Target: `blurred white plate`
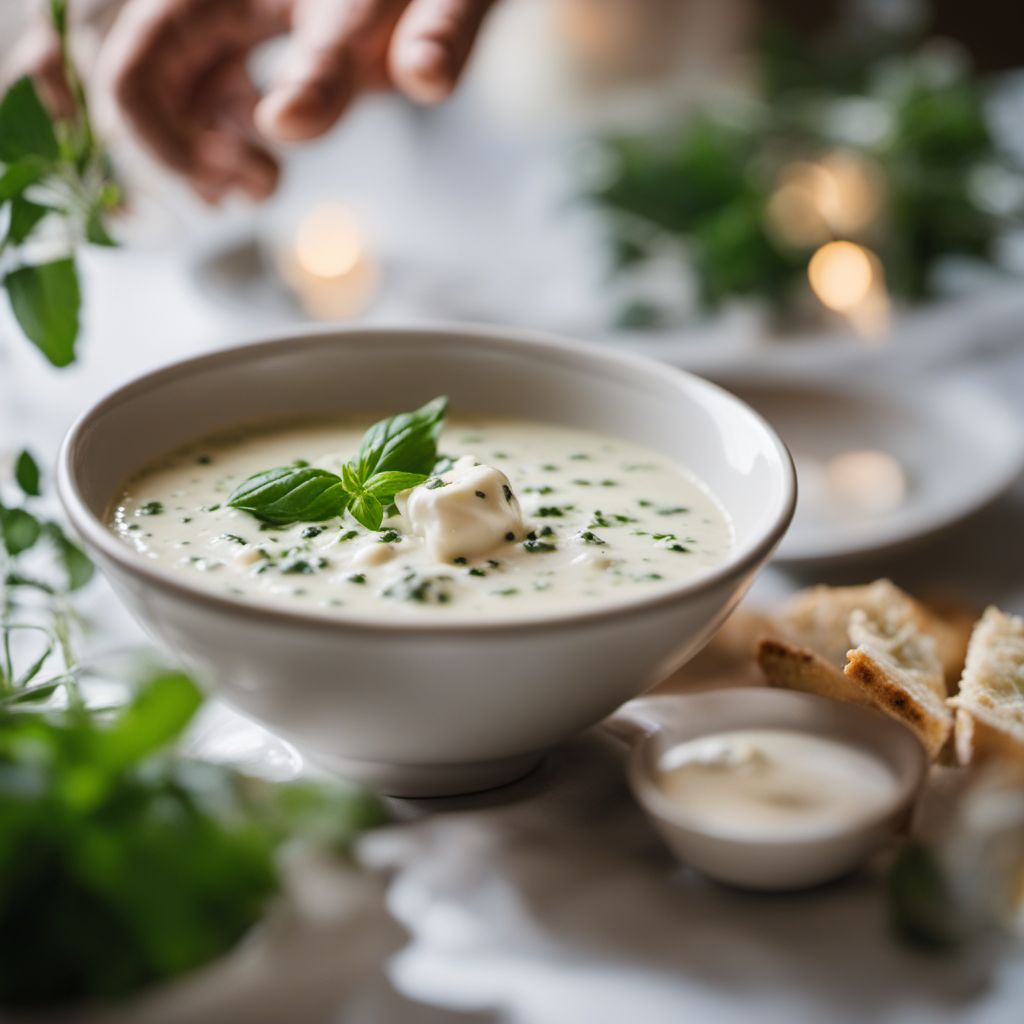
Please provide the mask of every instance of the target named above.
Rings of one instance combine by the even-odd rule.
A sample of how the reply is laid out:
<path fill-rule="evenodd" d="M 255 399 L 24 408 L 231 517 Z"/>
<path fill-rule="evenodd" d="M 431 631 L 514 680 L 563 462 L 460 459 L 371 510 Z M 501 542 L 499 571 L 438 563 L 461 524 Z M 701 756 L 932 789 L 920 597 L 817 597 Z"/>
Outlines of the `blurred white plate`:
<path fill-rule="evenodd" d="M 907 381 L 899 387 L 864 387 L 718 374 L 718 381 L 753 406 L 775 427 L 789 447 L 796 461 L 800 491 L 795 519 L 775 558 L 780 563 L 836 562 L 895 549 L 927 537 L 962 520 L 990 503 L 1014 482 L 1024 467 L 1024 423 L 994 395 L 976 386 L 954 381 Z"/>
<path fill-rule="evenodd" d="M 775 336 L 767 332 L 762 318 L 755 310 L 738 305 L 705 322 L 685 329 L 617 332 L 598 339 L 706 375 L 757 370 L 776 373 L 824 374 L 879 369 L 886 371 L 895 365 L 936 366 L 980 350 L 1012 348 L 1019 344 L 1021 319 L 1024 315 L 1024 295 L 1019 282 L 1011 286 L 988 287 L 958 298 L 949 297 L 895 312 L 888 337 L 872 341 L 858 336 L 851 328 L 836 327 Z"/>

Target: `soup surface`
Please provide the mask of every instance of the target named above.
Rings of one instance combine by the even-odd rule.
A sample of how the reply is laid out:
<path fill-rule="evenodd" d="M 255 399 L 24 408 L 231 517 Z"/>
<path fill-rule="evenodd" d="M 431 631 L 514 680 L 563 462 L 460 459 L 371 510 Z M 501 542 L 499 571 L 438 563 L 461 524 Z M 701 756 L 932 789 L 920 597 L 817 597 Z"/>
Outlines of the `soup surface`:
<path fill-rule="evenodd" d="M 725 560 L 732 546 L 732 528 L 722 509 L 699 481 L 668 458 L 636 445 L 591 432 L 544 423 L 506 419 L 449 419 L 440 440 L 441 460 L 427 483 L 397 496 L 378 532 L 369 531 L 347 514 L 322 522 L 273 526 L 227 504 L 233 489 L 254 473 L 300 460 L 335 473 L 356 452 L 370 417 L 354 420 L 296 423 L 243 429 L 187 446 L 128 481 L 110 514 L 110 528 L 141 554 L 170 571 L 210 590 L 263 603 L 325 609 L 380 619 L 403 617 L 504 619 L 592 606 L 608 600 L 641 595 L 701 575 Z"/>

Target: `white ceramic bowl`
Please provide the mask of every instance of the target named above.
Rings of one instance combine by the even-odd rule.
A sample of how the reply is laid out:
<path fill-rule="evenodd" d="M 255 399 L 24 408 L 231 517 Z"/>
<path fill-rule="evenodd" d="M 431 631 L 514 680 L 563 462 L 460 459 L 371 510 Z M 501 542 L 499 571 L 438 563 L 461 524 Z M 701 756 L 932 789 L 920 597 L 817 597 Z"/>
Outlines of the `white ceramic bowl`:
<path fill-rule="evenodd" d="M 440 327 L 426 329 L 334 328 L 254 343 L 187 360 L 143 376 L 113 393 L 82 415 L 63 443 L 58 490 L 72 523 L 121 598 L 156 640 L 197 670 L 224 700 L 291 741 L 316 762 L 397 795 L 439 795 L 497 786 L 529 771 L 545 750 L 594 723 L 674 670 L 704 645 L 736 604 L 785 532 L 795 505 L 795 477 L 790 457 L 776 434 L 750 408 L 714 385 L 667 366 L 564 341 L 484 328 Z M 448 393 L 455 409 L 547 420 L 607 432 L 675 457 L 705 480 L 733 520 L 737 543 L 725 564 L 700 578 L 641 597 L 505 623 L 482 623 L 455 616 L 445 623 L 365 622 L 333 612 L 258 606 L 198 588 L 141 558 L 106 528 L 105 513 L 126 476 L 186 442 L 252 420 L 409 408 L 438 393 Z"/>
<path fill-rule="evenodd" d="M 684 861 L 711 878 L 747 889 L 782 891 L 816 886 L 850 872 L 892 838 L 906 823 L 926 775 L 928 758 L 916 736 L 903 724 L 879 711 L 814 695 L 766 688 L 745 687 L 682 695 L 652 696 L 628 703 L 605 726 L 632 746 L 628 771 L 632 789 L 670 847 Z M 663 794 L 657 783 L 657 767 L 666 751 L 680 743 L 714 733 L 749 728 L 777 728 L 804 731 L 844 742 L 868 751 L 888 765 L 897 783 L 889 800 L 874 811 L 824 831 L 799 838 L 751 839 L 709 831 Z"/>

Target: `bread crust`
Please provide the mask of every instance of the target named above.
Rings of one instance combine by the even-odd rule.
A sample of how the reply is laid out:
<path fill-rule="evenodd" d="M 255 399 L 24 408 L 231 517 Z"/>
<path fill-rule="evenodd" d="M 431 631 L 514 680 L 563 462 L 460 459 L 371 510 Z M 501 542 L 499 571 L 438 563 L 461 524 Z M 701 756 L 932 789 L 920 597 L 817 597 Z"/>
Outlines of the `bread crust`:
<path fill-rule="evenodd" d="M 990 606 L 978 621 L 972 634 L 959 692 L 947 702 L 955 712 L 955 747 L 958 759 L 963 765 L 994 761 L 1011 761 L 1024 765 L 1024 618 L 1006 614 Z"/>
<path fill-rule="evenodd" d="M 945 704 L 946 690 L 945 670 L 933 632 L 938 620 L 886 579 L 865 586 L 842 588 L 816 587 L 800 593 L 788 602 L 777 622 L 777 634 L 760 642 L 757 660 L 770 685 L 799 690 L 876 708 L 904 722 L 916 734 L 933 760 L 939 755 L 953 728 L 952 714 Z"/>

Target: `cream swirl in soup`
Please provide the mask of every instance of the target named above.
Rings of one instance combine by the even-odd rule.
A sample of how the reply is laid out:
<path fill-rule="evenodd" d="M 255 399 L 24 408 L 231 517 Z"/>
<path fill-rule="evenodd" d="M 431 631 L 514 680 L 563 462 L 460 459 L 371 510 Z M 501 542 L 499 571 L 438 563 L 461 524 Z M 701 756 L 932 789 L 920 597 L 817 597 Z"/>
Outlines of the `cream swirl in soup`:
<path fill-rule="evenodd" d="M 425 483 L 396 495 L 379 532 L 368 530 L 347 514 L 321 522 L 272 525 L 226 503 L 241 481 L 269 467 L 303 462 L 335 472 L 357 451 L 368 417 L 357 421 L 298 423 L 240 430 L 188 446 L 129 480 L 111 512 L 110 528 L 141 554 L 165 569 L 206 589 L 262 603 L 324 609 L 380 619 L 400 617 L 506 619 L 585 608 L 646 594 L 702 575 L 726 560 L 734 540 L 727 516 L 699 479 L 664 456 L 635 444 L 583 430 L 540 422 L 493 418 L 449 419 L 440 440 L 441 460 Z"/>

